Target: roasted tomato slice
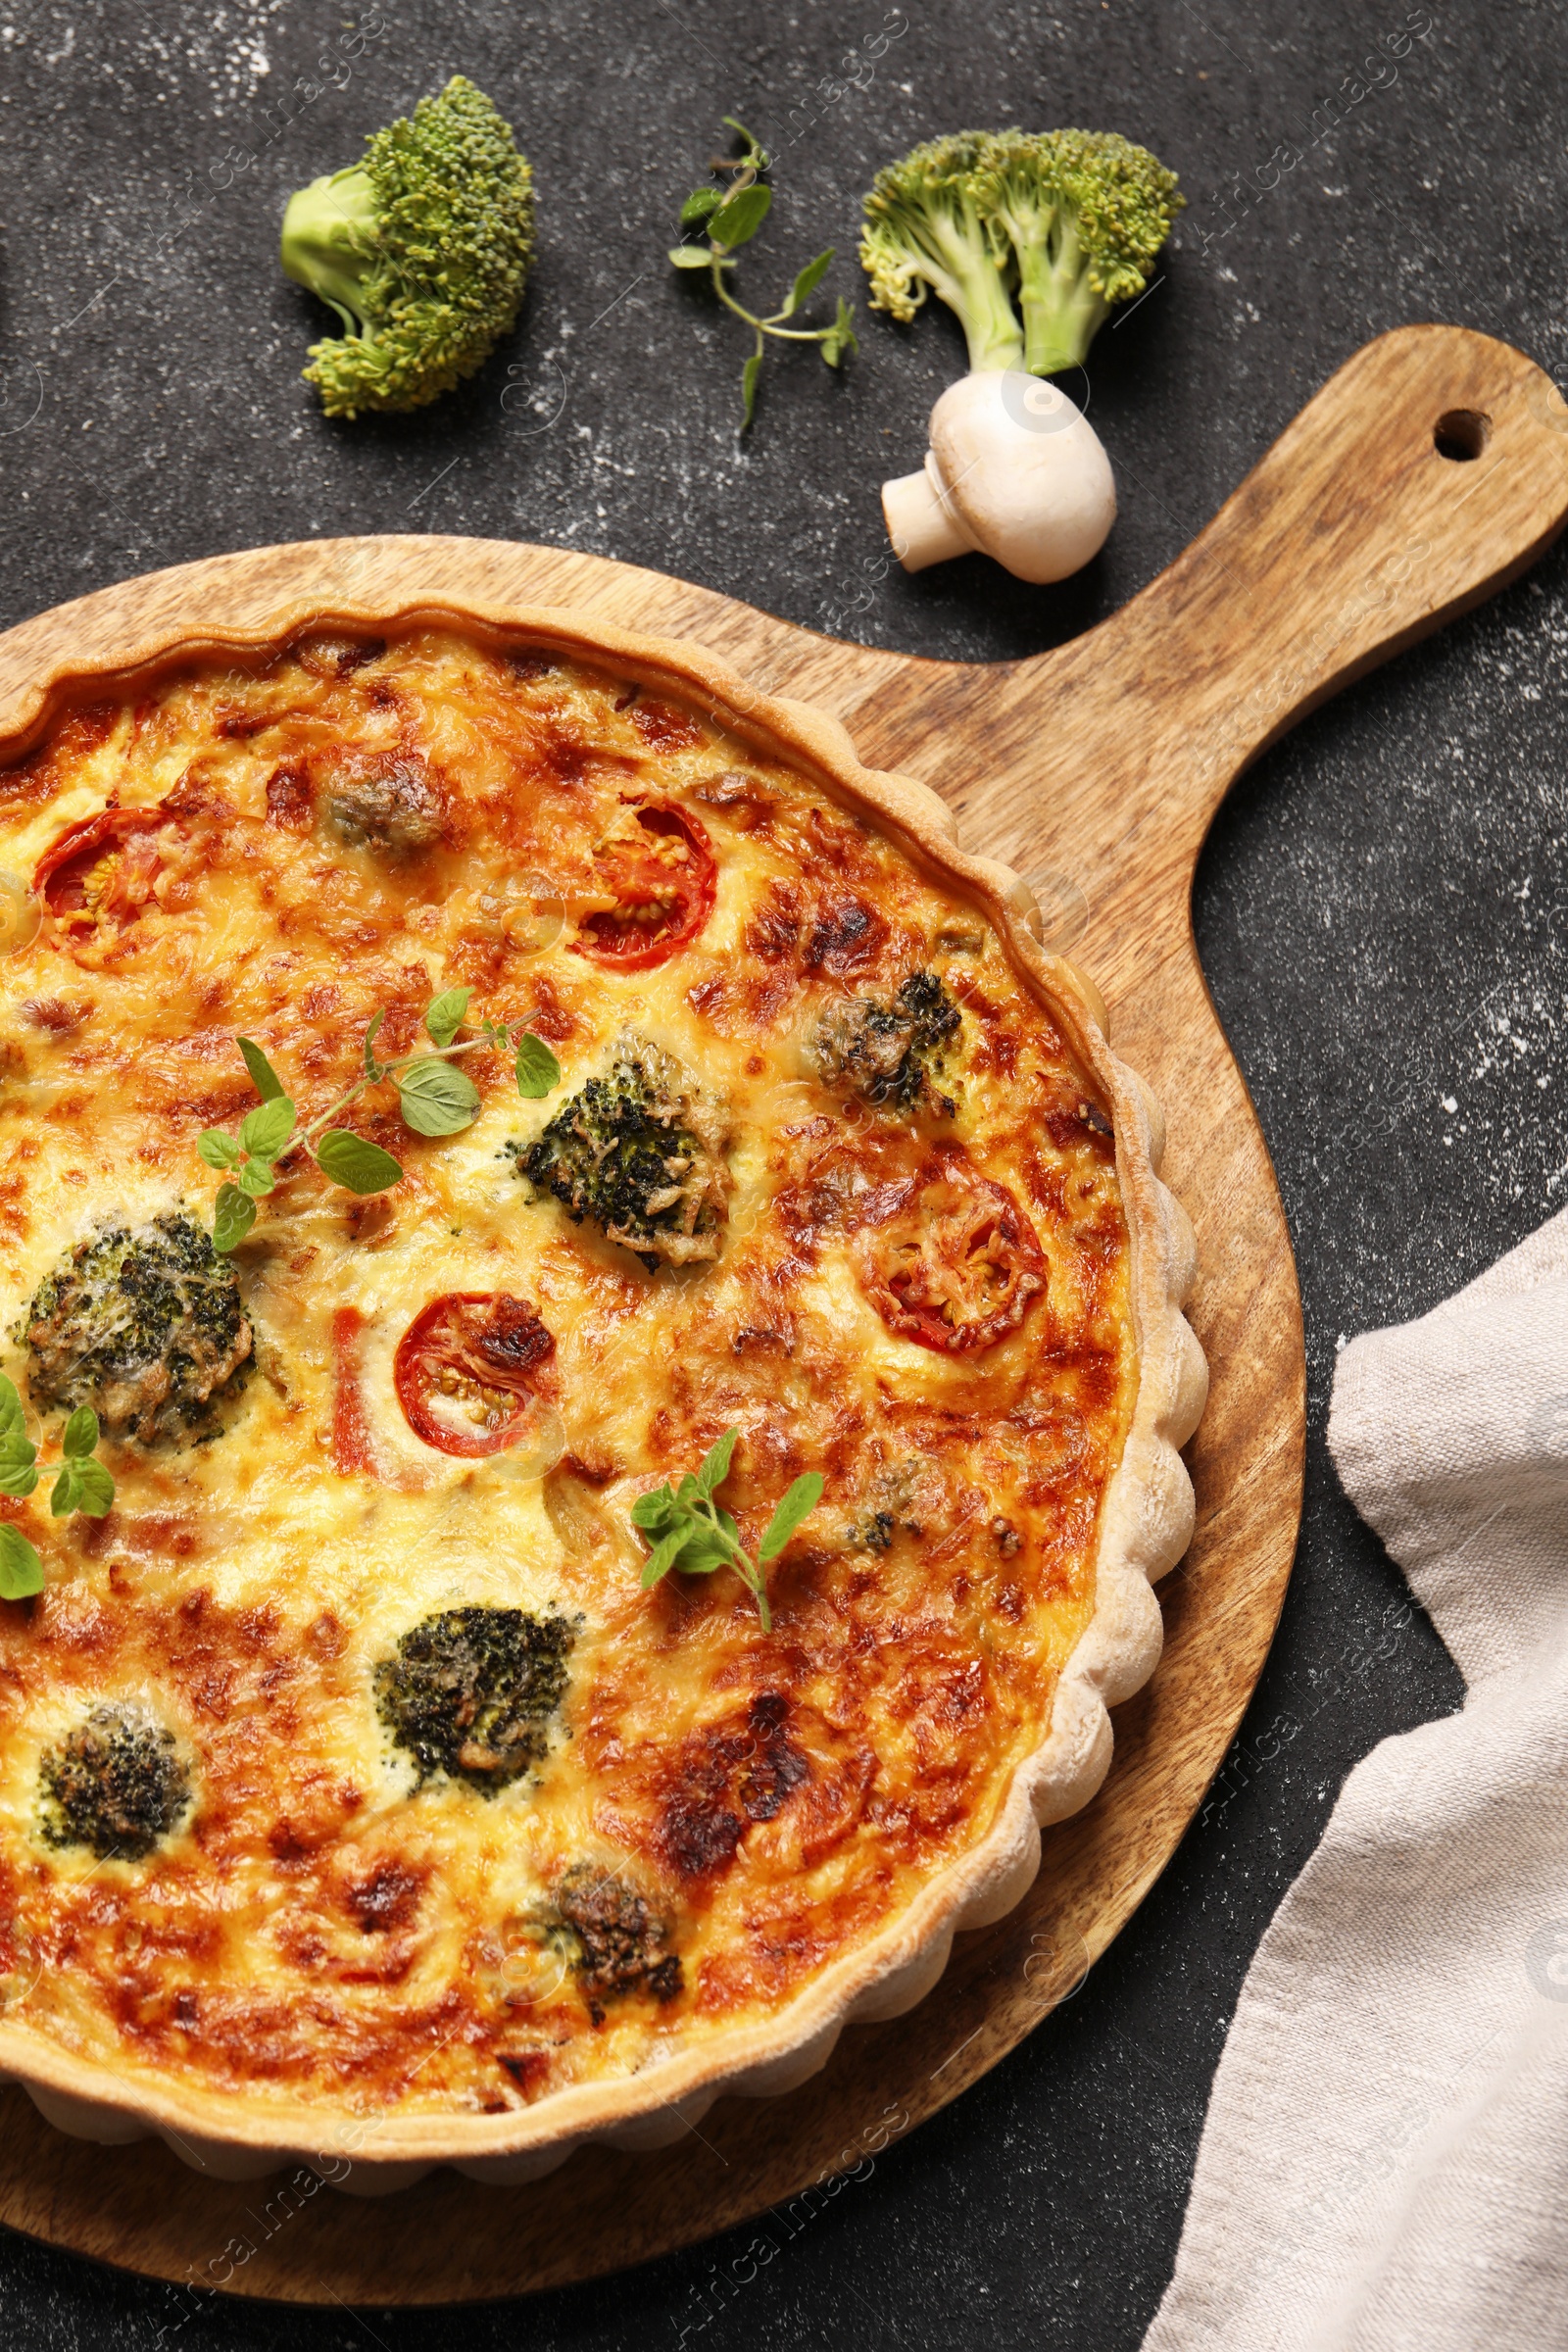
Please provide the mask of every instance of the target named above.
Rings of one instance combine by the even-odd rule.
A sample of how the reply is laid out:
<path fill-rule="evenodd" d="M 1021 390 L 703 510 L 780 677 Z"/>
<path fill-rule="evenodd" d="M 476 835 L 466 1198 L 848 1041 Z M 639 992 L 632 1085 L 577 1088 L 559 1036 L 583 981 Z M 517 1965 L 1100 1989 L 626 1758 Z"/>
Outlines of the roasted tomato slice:
<path fill-rule="evenodd" d="M 405 1332 L 394 1358 L 394 1385 L 410 1429 L 424 1443 L 451 1455 L 481 1457 L 505 1450 L 526 1431 L 535 1415 L 538 1377 L 553 1355 L 556 1342 L 530 1303 L 508 1294 L 447 1294 L 427 1303 Z"/>
<path fill-rule="evenodd" d="M 53 915 L 107 917 L 122 924 L 130 921 L 150 898 L 161 860 L 154 836 L 171 821 L 165 810 L 110 808 L 69 826 L 46 851 L 35 870 L 32 887 Z"/>
<path fill-rule="evenodd" d="M 862 1285 L 890 1329 L 936 1351 L 962 1352 L 987 1348 L 1019 1326 L 1047 1284 L 1047 1267 L 1036 1233 L 1018 1202 L 1004 1187 L 981 1175 L 960 1152 L 935 1155 L 914 1177 L 876 1189 L 867 1216 L 855 1238 L 855 1257 Z"/>
<path fill-rule="evenodd" d="M 658 801 L 626 802 L 617 824 L 595 853 L 596 877 L 615 906 L 584 917 L 574 947 L 601 964 L 624 970 L 649 969 L 663 962 L 701 933 L 715 901 L 715 863 L 709 835 L 699 821 L 680 807 Z"/>

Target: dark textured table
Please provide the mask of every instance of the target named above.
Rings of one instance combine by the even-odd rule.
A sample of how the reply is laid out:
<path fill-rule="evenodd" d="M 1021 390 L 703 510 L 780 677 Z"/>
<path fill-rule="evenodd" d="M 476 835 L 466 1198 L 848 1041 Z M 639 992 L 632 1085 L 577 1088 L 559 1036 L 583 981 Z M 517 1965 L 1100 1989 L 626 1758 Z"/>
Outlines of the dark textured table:
<path fill-rule="evenodd" d="M 1117 606 L 1172 558 L 1327 374 L 1365 338 L 1406 320 L 1451 319 L 1507 337 L 1568 378 L 1561 227 L 1567 184 L 1563 0 L 1434 5 L 1145 0 L 742 9 L 731 0 L 396 7 L 381 19 L 266 0 L 22 0 L 0 14 L 0 417 L 6 622 L 126 575 L 222 549 L 325 533 L 425 530 L 537 538 L 673 570 L 804 622 L 931 654 L 995 659 L 1057 641 Z M 1169 2273 L 1212 2071 L 1250 1956 L 1353 1762 L 1379 1739 L 1458 1704 L 1456 1673 L 1339 1492 L 1321 1441 L 1337 1338 L 1431 1305 L 1568 1199 L 1568 1096 L 1555 1047 L 1568 998 L 1564 858 L 1568 560 L 1557 555 L 1493 605 L 1342 698 L 1262 761 L 1234 794 L 1200 872 L 1198 924 L 1206 969 L 1270 1137 L 1295 1233 L 1305 1300 L 1313 1425 L 1304 1539 L 1279 1640 L 1238 1744 L 1164 1882 L 1073 2001 L 959 2104 L 880 2158 L 762 2264 L 740 2235 L 630 2277 L 520 2306 L 405 2316 L 197 2303 L 0 2234 L 0 2338 L 13 2352 L 161 2345 L 637 2346 L 1136 2346 Z M 867 321 L 853 255 L 858 196 L 876 165 L 937 129 L 1015 121 L 1121 127 L 1179 170 L 1191 200 L 1160 286 L 1091 354 L 1092 413 L 1120 475 L 1123 514 L 1102 560 L 1060 590 L 1027 590 L 974 559 L 912 581 L 885 570 L 877 483 L 918 463 L 929 402 L 962 363 L 951 320 Z M 537 170 L 542 250 L 519 331 L 480 377 L 432 413 L 396 422 L 325 425 L 297 371 L 322 317 L 275 269 L 276 220 L 292 186 L 358 156 L 360 136 L 463 69 L 513 118 Z M 861 314 L 862 356 L 835 377 L 808 351 L 769 361 L 756 430 L 736 441 L 741 333 L 663 262 L 678 201 L 731 111 L 776 150 L 776 210 L 742 282 L 768 294 L 828 240 Z"/>

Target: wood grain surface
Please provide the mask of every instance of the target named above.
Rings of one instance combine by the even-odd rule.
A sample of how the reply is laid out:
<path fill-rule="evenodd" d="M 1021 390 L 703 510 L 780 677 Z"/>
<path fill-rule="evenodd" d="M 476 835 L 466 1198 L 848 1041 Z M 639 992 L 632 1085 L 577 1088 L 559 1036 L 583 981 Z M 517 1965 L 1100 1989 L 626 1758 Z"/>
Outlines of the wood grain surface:
<path fill-rule="evenodd" d="M 591 2150 L 528 2188 L 495 2190 L 447 2174 L 374 2204 L 278 2180 L 232 2187 L 188 2169 L 156 2142 L 104 2150 L 55 2133 L 16 2089 L 1 2094 L 0 2217 L 22 2230 L 141 2272 L 244 2295 L 383 2304 L 501 2297 L 644 2261 L 782 2203 L 785 2232 L 833 2191 L 834 2179 L 919 2123 L 990 2068 L 1081 1981 L 1169 1859 L 1229 1744 L 1264 1661 L 1290 1572 L 1298 1520 L 1304 1422 L 1300 1311 L 1286 1226 L 1261 1133 L 1205 990 L 1189 923 L 1194 863 L 1214 811 L 1240 769 L 1318 701 L 1496 589 L 1534 561 L 1568 520 L 1568 409 L 1541 371 L 1511 349 L 1466 330 L 1422 325 L 1383 336 L 1330 380 L 1176 564 L 1103 625 L 1054 653 L 1000 666 L 946 664 L 830 641 L 704 590 L 605 560 L 513 543 L 416 537 L 317 542 L 216 558 L 102 591 L 0 636 L 0 735 L 40 717 L 39 680 L 122 663 L 175 634 L 261 628 L 292 611 L 344 612 L 390 597 L 575 609 L 632 628 L 705 642 L 763 689 L 815 702 L 847 722 L 863 760 L 923 777 L 956 808 L 964 841 L 1038 879 L 1051 943 L 1082 961 L 1105 992 L 1116 1050 L 1152 1083 L 1168 1112 L 1167 1179 L 1196 1219 L 1201 1270 L 1188 1312 L 1212 1366 L 1211 1402 L 1188 1453 L 1199 1503 L 1188 1558 L 1161 1586 L 1167 1648 L 1151 1686 L 1115 1713 L 1116 1758 L 1104 1790 L 1083 1816 L 1045 1833 L 1045 1863 L 1031 1896 L 1000 1926 L 959 1939 L 940 1985 L 904 2020 L 848 2031 L 823 2074 L 785 2099 L 720 2102 L 680 2149 L 641 2159 Z"/>

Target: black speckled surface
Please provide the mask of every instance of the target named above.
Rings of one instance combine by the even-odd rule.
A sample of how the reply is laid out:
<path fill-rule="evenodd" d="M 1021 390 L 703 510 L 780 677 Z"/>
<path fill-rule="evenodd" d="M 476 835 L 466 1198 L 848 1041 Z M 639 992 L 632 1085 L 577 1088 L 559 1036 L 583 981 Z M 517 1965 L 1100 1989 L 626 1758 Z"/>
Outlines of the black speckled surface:
<path fill-rule="evenodd" d="M 376 21 L 282 0 L 0 0 L 0 618 L 6 622 L 122 576 L 226 548 L 318 533 L 424 529 L 541 538 L 660 565 L 807 622 L 927 653 L 989 659 L 1036 649 L 1110 611 L 1173 556 L 1338 362 L 1383 327 L 1435 317 L 1497 332 L 1568 375 L 1562 304 L 1568 107 L 1563 2 L 1280 0 L 1012 0 L 743 9 L 730 0 L 397 5 Z M 1074 2001 L 956 2107 L 887 2153 L 760 2269 L 737 2238 L 579 2292 L 459 2316 L 197 2306 L 0 2233 L 0 2339 L 14 2352 L 172 2346 L 606 2347 L 1023 2346 L 1105 2352 L 1136 2345 L 1168 2276 L 1211 2074 L 1251 1950 L 1353 1762 L 1380 1738 L 1457 1704 L 1458 1678 L 1328 1469 L 1321 1439 L 1336 1337 L 1425 1308 L 1568 1200 L 1568 1108 L 1558 1049 L 1568 998 L 1564 877 L 1568 560 L 1557 555 L 1504 597 L 1323 710 L 1243 781 L 1205 853 L 1197 897 L 1203 960 L 1273 1146 L 1298 1245 L 1307 1318 L 1313 1428 L 1305 1536 L 1280 1637 L 1236 1753 L 1163 1883 Z M 865 325 L 863 357 L 836 379 L 808 352 L 770 364 L 756 433 L 736 447 L 737 341 L 662 260 L 678 200 L 729 110 L 778 150 L 776 212 L 743 281 L 767 291 L 830 239 L 845 256 L 828 283 L 858 294 L 854 201 L 875 166 L 919 136 L 971 122 L 1089 122 L 1145 138 L 1181 173 L 1192 200 L 1163 285 L 1094 350 L 1091 413 L 1120 472 L 1123 514 L 1104 556 L 1078 583 L 1031 592 L 973 561 L 911 581 L 884 574 L 877 482 L 918 462 L 929 401 L 961 364 L 950 321 Z M 360 135 L 461 67 L 512 115 L 539 174 L 542 253 L 520 330 L 480 378 L 432 414 L 395 423 L 326 426 L 296 374 L 318 317 L 274 269 L 276 219 L 289 188 L 357 155 Z"/>

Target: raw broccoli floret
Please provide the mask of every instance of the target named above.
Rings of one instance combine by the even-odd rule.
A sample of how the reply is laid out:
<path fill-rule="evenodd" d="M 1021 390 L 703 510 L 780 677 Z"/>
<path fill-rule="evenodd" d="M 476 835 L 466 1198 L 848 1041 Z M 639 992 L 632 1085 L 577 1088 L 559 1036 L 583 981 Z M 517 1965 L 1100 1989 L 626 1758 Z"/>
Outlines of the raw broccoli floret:
<path fill-rule="evenodd" d="M 1004 232 L 1015 257 L 1024 332 L 1024 367 L 1042 376 L 1082 365 L 1094 336 L 1115 304 L 1141 294 L 1183 200 L 1175 176 L 1147 150 L 1115 134 L 1068 130 L 1033 135 L 1014 130 L 986 138 L 975 181 L 975 201 L 996 231 Z"/>
<path fill-rule="evenodd" d="M 101 1703 L 58 1747 L 45 1748 L 40 1760 L 41 1833 L 44 1842 L 55 1847 L 85 1846 L 100 1858 L 141 1859 L 175 1827 L 190 1801 L 190 1779 L 172 1733 L 127 1708 Z"/>
<path fill-rule="evenodd" d="M 212 1401 L 252 1355 L 252 1334 L 233 1266 L 215 1251 L 211 1236 L 184 1214 L 173 1213 L 137 1228 L 114 1228 L 76 1246 L 37 1290 L 25 1325 L 29 1392 L 35 1405 L 69 1410 L 91 1405 L 107 1433 L 151 1444 L 195 1434 L 212 1425 Z"/>
<path fill-rule="evenodd" d="M 629 1033 L 616 1040 L 607 1074 L 590 1079 L 549 1123 L 531 1147 L 509 1146 L 521 1176 L 564 1202 L 575 1222 L 590 1218 L 610 1239 L 640 1254 L 652 1272 L 661 1261 L 675 1264 L 711 1260 L 718 1255 L 729 1183 L 724 1156 L 728 1125 L 719 1107 L 662 1048 Z"/>
<path fill-rule="evenodd" d="M 952 1117 L 957 1104 L 933 1082 L 943 1073 L 945 1050 L 962 1026 L 959 1011 L 936 975 L 923 969 L 907 976 L 890 1003 L 862 995 L 829 1007 L 812 1041 L 812 1057 L 823 1082 L 832 1087 L 848 1082 L 869 1102 L 910 1111 L 927 1094 L 940 1111 Z"/>
<path fill-rule="evenodd" d="M 550 1722 L 565 1692 L 573 1630 L 564 1616 L 538 1617 L 520 1609 L 469 1605 L 440 1613 L 418 1623 L 400 1639 L 394 1656 L 377 1664 L 374 1679 L 377 1710 L 395 1744 L 415 1759 L 420 1783 L 440 1773 L 465 1781 L 488 1796 L 513 1782 L 546 1756 Z"/>
<path fill-rule="evenodd" d="M 966 331 L 971 371 L 1022 367 L 1042 375 L 1082 365 L 1093 337 L 1114 304 L 1140 294 L 1183 200 L 1172 174 L 1149 151 L 1116 134 L 1068 129 L 1039 134 L 967 132 L 929 143 L 879 172 L 867 198 L 860 259 L 872 281 L 871 304 L 907 321 L 932 290 L 956 312 Z M 1015 286 L 1023 316 L 1022 333 L 1010 297 Z"/>
<path fill-rule="evenodd" d="M 933 290 L 957 315 L 967 336 L 970 371 L 1015 368 L 1022 364 L 1022 337 L 1004 278 L 1010 258 L 976 203 L 974 189 L 986 134 L 965 132 L 919 145 L 901 161 L 880 171 L 866 199 L 860 258 L 872 283 L 871 304 L 906 323 Z"/>
<path fill-rule="evenodd" d="M 515 320 L 533 252 L 532 174 L 508 125 L 487 96 L 460 74 L 437 96 L 420 99 L 413 115 L 368 137 L 364 162 L 318 179 L 290 198 L 284 217 L 280 254 L 285 272 L 339 313 L 346 334 L 313 346 L 305 378 L 318 386 L 326 414 L 351 418 L 363 411 L 405 412 L 430 403 L 475 371 Z"/>
<path fill-rule="evenodd" d="M 644 1898 L 612 1873 L 582 1863 L 566 1871 L 557 1891 L 556 1911 L 569 1940 L 572 1961 L 595 2024 L 603 2023 L 605 1999 L 646 1989 L 662 2002 L 672 2000 L 682 1990 L 683 1975 L 680 1958 L 666 1950 L 667 1924 L 653 1913 Z"/>

